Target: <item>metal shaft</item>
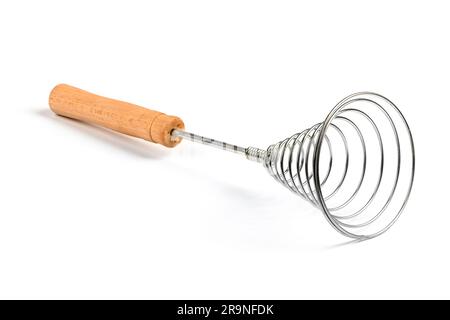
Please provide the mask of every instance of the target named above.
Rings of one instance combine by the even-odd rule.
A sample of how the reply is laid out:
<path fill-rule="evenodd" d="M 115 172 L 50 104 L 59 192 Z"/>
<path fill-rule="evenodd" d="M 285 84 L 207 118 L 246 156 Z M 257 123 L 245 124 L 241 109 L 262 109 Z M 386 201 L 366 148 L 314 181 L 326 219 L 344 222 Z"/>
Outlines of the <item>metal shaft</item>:
<path fill-rule="evenodd" d="M 171 136 L 174 138 L 180 137 L 188 140 L 194 142 L 199 143 L 220 149 L 243 155 L 249 160 L 257 162 L 262 162 L 266 161 L 267 153 L 265 150 L 254 147 L 248 147 L 246 148 L 239 146 L 231 144 L 218 140 L 209 138 L 192 133 L 181 130 L 174 129 L 171 133 Z"/>

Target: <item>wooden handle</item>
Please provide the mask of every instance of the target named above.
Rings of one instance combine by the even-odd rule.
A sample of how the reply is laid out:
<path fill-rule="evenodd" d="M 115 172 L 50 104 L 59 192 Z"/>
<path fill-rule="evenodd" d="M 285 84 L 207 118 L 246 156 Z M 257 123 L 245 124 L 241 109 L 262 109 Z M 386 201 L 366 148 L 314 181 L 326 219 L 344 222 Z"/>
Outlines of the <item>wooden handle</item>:
<path fill-rule="evenodd" d="M 95 124 L 129 135 L 140 138 L 169 147 L 173 147 L 178 144 L 181 140 L 180 138 L 173 139 L 170 132 L 174 129 L 184 129 L 184 123 L 180 118 L 144 108 L 133 104 L 112 99 L 96 95 L 74 87 L 64 84 L 59 84 L 51 92 L 49 98 L 49 104 L 52 111 L 59 115 Z"/>

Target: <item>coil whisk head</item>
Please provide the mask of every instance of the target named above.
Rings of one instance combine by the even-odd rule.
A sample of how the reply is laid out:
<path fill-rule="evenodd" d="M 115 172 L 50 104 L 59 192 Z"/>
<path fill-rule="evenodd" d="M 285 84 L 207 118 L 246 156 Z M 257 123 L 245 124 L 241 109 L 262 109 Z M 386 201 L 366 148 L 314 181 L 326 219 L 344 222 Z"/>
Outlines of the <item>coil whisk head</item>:
<path fill-rule="evenodd" d="M 263 163 L 273 177 L 291 191 L 307 200 L 313 205 L 321 209 L 327 219 L 336 230 L 349 237 L 362 239 L 375 237 L 386 231 L 399 217 L 409 197 L 414 177 L 415 161 L 414 145 L 410 129 L 405 119 L 397 107 L 389 99 L 374 93 L 364 92 L 351 95 L 340 101 L 323 122 L 272 145 L 266 150 L 247 148 L 247 158 Z"/>

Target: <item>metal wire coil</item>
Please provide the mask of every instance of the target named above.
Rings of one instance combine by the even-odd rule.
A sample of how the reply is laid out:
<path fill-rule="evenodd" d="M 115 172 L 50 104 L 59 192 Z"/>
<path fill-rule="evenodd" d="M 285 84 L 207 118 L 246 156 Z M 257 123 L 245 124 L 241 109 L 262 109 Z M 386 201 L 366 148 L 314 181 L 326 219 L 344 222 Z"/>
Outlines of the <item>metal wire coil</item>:
<path fill-rule="evenodd" d="M 399 217 L 409 197 L 413 183 L 415 166 L 415 154 L 413 141 L 410 129 L 405 119 L 397 107 L 388 99 L 375 93 L 363 92 L 351 95 L 340 101 L 323 122 L 272 145 L 264 153 L 261 149 L 247 150 L 247 157 L 258 162 L 262 162 L 272 176 L 283 185 L 315 206 L 321 209 L 327 219 L 336 230 L 349 237 L 362 239 L 375 237 L 386 231 Z"/>

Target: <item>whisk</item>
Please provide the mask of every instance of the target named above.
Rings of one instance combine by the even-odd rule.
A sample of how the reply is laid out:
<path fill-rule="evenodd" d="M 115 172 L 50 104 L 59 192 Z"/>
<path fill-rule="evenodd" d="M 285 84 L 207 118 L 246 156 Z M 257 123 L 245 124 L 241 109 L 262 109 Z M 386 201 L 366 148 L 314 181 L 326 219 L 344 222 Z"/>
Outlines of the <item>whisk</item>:
<path fill-rule="evenodd" d="M 322 211 L 328 222 L 338 231 L 349 238 L 366 239 L 380 235 L 390 228 L 399 217 L 405 206 L 410 195 L 414 177 L 415 165 L 415 152 L 411 131 L 401 112 L 390 100 L 376 93 L 366 92 L 355 93 L 341 100 L 328 115 L 325 120 L 270 146 L 266 150 L 253 147 L 243 147 L 216 140 L 185 131 L 183 121 L 179 118 L 128 103 L 99 96 L 65 84 L 60 84 L 53 89 L 49 98 L 49 105 L 56 114 L 96 124 L 122 133 L 140 138 L 169 147 L 174 147 L 184 139 L 240 154 L 249 160 L 261 163 L 275 180 Z"/>

